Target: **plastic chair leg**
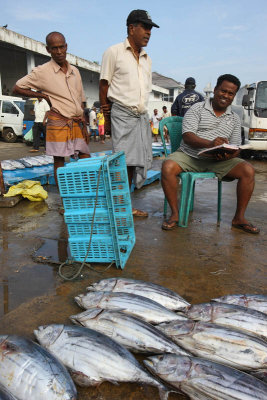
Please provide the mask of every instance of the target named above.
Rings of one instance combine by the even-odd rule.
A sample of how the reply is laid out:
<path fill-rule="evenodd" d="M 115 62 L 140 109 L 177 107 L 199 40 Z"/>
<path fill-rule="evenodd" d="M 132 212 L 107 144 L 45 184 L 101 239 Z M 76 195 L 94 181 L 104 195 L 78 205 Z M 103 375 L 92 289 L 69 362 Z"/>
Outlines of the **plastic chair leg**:
<path fill-rule="evenodd" d="M 165 196 L 164 201 L 164 212 L 163 213 L 165 219 L 167 215 L 167 200 Z"/>
<path fill-rule="evenodd" d="M 222 190 L 222 181 L 220 180 L 218 180 L 218 191 L 217 208 L 217 226 L 221 225 L 220 224 L 221 218 L 221 206 Z"/>
<path fill-rule="evenodd" d="M 190 178 L 188 173 L 184 173 L 180 175 L 182 183 L 180 199 L 179 215 L 179 219 L 178 226 L 183 227 L 187 227 L 188 223 L 187 207 L 188 203 L 188 192 L 189 182 Z M 189 209 L 188 212 L 189 214 Z"/>
<path fill-rule="evenodd" d="M 190 212 L 192 212 L 194 207 L 194 203 L 195 187 L 195 182 L 194 180 L 193 186 L 191 198 L 190 207 Z"/>

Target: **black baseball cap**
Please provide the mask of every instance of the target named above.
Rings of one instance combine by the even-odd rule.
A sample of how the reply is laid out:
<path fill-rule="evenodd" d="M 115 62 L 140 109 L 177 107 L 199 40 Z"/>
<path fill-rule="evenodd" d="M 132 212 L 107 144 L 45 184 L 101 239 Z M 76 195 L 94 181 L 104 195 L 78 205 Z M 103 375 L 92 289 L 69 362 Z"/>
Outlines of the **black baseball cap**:
<path fill-rule="evenodd" d="M 135 23 L 141 22 L 145 24 L 150 25 L 154 27 L 159 28 L 159 26 L 153 22 L 150 16 L 147 11 L 137 9 L 139 10 L 133 10 L 128 16 L 126 24 L 128 26 Z"/>
<path fill-rule="evenodd" d="M 188 77 L 190 78 L 187 78 L 185 82 L 185 86 L 190 85 L 195 85 L 196 83 L 194 78 L 192 77 Z"/>

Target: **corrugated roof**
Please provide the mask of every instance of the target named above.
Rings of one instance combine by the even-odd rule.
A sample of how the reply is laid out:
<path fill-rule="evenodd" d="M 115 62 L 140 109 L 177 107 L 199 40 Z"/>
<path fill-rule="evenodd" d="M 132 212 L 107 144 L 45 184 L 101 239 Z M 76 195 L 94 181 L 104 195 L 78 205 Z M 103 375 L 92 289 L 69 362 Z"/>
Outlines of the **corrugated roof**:
<path fill-rule="evenodd" d="M 181 87 L 179 88 L 184 88 L 184 85 L 180 82 L 177 81 L 173 79 L 162 75 L 156 72 L 152 72 L 152 83 L 155 85 L 165 88 L 169 89 L 174 88 Z"/>

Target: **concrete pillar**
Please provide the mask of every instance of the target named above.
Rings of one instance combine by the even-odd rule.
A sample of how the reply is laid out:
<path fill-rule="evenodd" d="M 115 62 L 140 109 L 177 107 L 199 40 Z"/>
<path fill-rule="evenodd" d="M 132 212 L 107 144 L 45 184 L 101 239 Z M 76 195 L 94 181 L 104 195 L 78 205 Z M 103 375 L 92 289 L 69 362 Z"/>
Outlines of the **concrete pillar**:
<path fill-rule="evenodd" d="M 27 73 L 29 74 L 35 66 L 35 62 L 33 53 L 31 53 L 27 51 L 26 53 L 27 59 Z"/>

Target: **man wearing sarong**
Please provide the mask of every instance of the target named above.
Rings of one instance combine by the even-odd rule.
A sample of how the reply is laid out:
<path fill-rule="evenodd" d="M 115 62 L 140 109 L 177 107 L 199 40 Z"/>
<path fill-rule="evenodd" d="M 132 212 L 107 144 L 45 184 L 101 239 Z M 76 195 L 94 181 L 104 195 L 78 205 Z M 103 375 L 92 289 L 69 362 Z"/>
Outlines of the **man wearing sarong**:
<path fill-rule="evenodd" d="M 67 156 L 72 156 L 80 158 L 85 158 L 90 157 L 88 142 L 89 141 L 83 111 L 83 103 L 85 103 L 85 98 L 80 74 L 77 68 L 69 64 L 66 59 L 67 45 L 65 38 L 60 32 L 50 32 L 46 38 L 47 50 L 51 55 L 51 60 L 44 64 L 36 67 L 27 75 L 16 82 L 13 92 L 22 96 L 27 97 L 44 98 L 52 108 L 47 114 L 46 137 L 46 154 L 54 156 L 54 176 L 57 185 L 57 168 L 64 165 L 64 158 Z"/>
<path fill-rule="evenodd" d="M 101 67 L 100 80 L 100 102 L 103 109 L 105 120 L 105 131 L 111 132 L 113 146 L 114 152 L 125 151 L 129 185 L 133 182 L 137 188 L 140 188 L 146 180 L 147 170 L 152 166 L 152 143 L 147 106 L 152 84 L 151 60 L 143 48 L 148 44 L 153 26 L 159 28 L 159 26 L 152 21 L 148 13 L 143 10 L 133 10 L 129 15 L 126 22 L 128 38 L 123 42 L 112 46 L 106 50 L 103 56 Z M 139 210 L 133 208 L 133 215 L 144 217 L 148 216 L 147 212 Z"/>

